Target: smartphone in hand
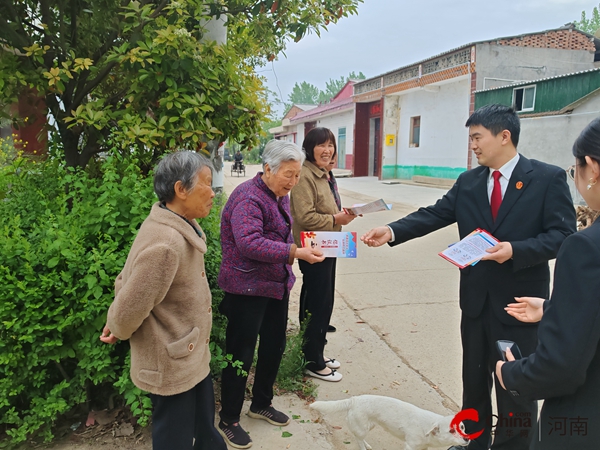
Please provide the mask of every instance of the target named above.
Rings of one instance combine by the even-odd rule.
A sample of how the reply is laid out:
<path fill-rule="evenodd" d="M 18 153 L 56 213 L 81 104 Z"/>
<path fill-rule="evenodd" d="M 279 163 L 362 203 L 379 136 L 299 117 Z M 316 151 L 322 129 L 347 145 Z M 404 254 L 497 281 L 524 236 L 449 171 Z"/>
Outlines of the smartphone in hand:
<path fill-rule="evenodd" d="M 498 340 L 496 343 L 498 351 L 502 360 L 507 361 L 506 354 L 506 350 L 508 347 L 516 360 L 521 359 L 522 355 L 519 348 L 515 342 L 506 340 Z"/>

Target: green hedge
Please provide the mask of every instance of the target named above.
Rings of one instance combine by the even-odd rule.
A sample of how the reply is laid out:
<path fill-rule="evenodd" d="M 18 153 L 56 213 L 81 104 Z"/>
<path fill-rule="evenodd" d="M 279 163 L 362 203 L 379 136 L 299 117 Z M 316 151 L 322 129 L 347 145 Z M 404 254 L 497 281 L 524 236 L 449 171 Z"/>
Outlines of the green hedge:
<path fill-rule="evenodd" d="M 128 342 L 109 346 L 98 341 L 113 296 L 114 280 L 123 266 L 137 230 L 155 201 L 151 177 L 140 173 L 135 161 L 110 157 L 95 167 L 97 173 L 92 177 L 84 171 L 66 168 L 54 159 L 40 162 L 19 158 L 0 169 L 0 447 L 6 447 L 36 436 L 48 441 L 52 438 L 52 424 L 64 413 L 86 402 L 91 407 L 101 404 L 117 388 L 143 424 L 149 417 L 149 400 L 129 381 Z M 222 202 L 217 202 L 210 216 L 200 222 L 208 237 L 206 269 L 213 291 L 213 303 L 218 304 L 223 296 L 215 283 L 220 263 L 219 220 Z M 212 339 L 215 370 L 227 363 L 222 351 L 225 332 L 223 318 L 216 313 Z"/>

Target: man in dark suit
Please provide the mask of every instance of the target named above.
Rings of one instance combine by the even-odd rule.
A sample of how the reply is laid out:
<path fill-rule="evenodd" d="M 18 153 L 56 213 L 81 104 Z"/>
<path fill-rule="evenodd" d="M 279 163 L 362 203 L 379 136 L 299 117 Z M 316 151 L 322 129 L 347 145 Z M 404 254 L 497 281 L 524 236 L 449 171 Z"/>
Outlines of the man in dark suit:
<path fill-rule="evenodd" d="M 564 170 L 535 160 L 530 160 L 517 153 L 520 125 L 518 116 L 512 109 L 501 105 L 489 105 L 476 110 L 468 120 L 470 147 L 476 156 L 480 167 L 462 173 L 452 188 L 435 205 L 423 208 L 389 225 L 372 229 L 360 238 L 365 244 L 375 247 L 388 243 L 392 247 L 457 222 L 461 239 L 478 228 L 485 229 L 500 240 L 478 264 L 461 269 L 460 280 L 461 334 L 463 353 L 463 409 L 476 409 L 480 422 L 465 422 L 468 434 L 484 429 L 482 435 L 469 443 L 468 450 L 487 450 L 494 435 L 493 450 L 524 450 L 528 448 L 537 416 L 537 403 L 531 402 L 521 403 L 503 389 L 496 389 L 498 414 L 493 417 L 491 402 L 492 376 L 498 356 L 495 342 L 500 339 L 516 341 L 525 356 L 535 351 L 537 328 L 535 324 L 523 324 L 503 311 L 507 304 L 514 302 L 514 297 L 529 296 L 548 298 L 550 278 L 548 260 L 555 258 L 564 239 L 576 230 L 575 213 Z"/>

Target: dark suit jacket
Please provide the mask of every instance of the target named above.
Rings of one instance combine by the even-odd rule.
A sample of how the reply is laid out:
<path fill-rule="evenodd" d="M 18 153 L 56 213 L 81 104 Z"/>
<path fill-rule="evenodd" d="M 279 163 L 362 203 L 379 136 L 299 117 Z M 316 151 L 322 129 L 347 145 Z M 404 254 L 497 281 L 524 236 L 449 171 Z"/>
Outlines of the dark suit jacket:
<path fill-rule="evenodd" d="M 598 219 L 592 226 L 567 238 L 559 252 L 555 269 L 554 289 L 538 329 L 539 342 L 535 352 L 525 359 L 505 364 L 502 369 L 503 382 L 510 392 L 526 399 L 546 399 L 540 419 L 541 443 L 536 435 L 533 440 L 536 449 L 575 449 L 580 450 L 600 448 L 600 224 Z"/>
<path fill-rule="evenodd" d="M 452 188 L 435 205 L 423 208 L 389 225 L 394 232 L 393 246 L 423 235 L 457 222 L 461 239 L 477 228 L 485 229 L 501 241 L 511 242 L 514 257 L 502 264 L 492 261 L 483 261 L 461 270 L 460 283 L 460 305 L 463 313 L 472 318 L 479 317 L 486 299 L 490 299 L 492 309 L 499 320 L 508 325 L 523 325 L 519 321 L 506 313 L 503 308 L 517 296 L 532 296 L 549 298 L 549 273 L 548 260 L 554 259 L 564 239 L 576 230 L 575 212 L 563 169 L 542 162 L 527 159 L 521 155 L 510 180 L 495 222 L 493 221 L 487 192 L 488 168 L 482 166 L 462 173 Z"/>

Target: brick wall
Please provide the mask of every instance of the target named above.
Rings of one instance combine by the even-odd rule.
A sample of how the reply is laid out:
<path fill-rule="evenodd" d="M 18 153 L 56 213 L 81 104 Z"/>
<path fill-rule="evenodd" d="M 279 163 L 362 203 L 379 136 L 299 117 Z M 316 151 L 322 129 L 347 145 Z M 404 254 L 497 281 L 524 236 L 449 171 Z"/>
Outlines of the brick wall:
<path fill-rule="evenodd" d="M 572 50 L 587 50 L 595 53 L 595 46 L 589 37 L 575 30 L 558 30 L 540 34 L 535 34 L 505 39 L 496 40 L 496 44 L 501 45 L 521 47 L 548 48 Z"/>

